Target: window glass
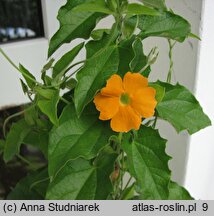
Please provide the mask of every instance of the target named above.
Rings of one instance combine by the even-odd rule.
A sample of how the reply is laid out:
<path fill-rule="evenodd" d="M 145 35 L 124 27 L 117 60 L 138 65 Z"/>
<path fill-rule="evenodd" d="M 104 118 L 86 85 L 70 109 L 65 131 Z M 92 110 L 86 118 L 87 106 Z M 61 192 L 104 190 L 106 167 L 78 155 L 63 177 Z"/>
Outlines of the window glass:
<path fill-rule="evenodd" d="M 44 36 L 43 22 L 42 15 L 41 0 L 0 0 L 0 43 L 5 43 L 13 41 L 17 41 L 25 39 L 35 38 Z"/>

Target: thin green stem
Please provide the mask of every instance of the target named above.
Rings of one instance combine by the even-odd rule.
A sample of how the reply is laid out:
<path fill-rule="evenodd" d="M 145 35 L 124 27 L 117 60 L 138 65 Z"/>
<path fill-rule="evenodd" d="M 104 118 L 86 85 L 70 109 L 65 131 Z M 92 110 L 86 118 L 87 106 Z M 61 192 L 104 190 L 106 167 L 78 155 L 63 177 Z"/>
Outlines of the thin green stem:
<path fill-rule="evenodd" d="M 144 124 L 146 127 L 149 127 L 150 125 L 153 121 L 154 120 L 149 120 L 148 122 Z"/>
<path fill-rule="evenodd" d="M 158 117 L 156 115 L 152 126 L 152 128 L 154 128 L 155 129 L 157 122 Z"/>
<path fill-rule="evenodd" d="M 16 65 L 7 55 L 0 47 L 0 52 L 7 60 L 15 69 L 19 71 L 18 65 L 17 67 Z"/>
<path fill-rule="evenodd" d="M 117 6 L 117 11 L 120 12 L 120 1 L 118 0 L 116 0 Z"/>
<path fill-rule="evenodd" d="M 120 33 L 116 41 L 116 45 L 118 45 L 123 39 L 123 30 L 122 32 L 123 24 L 123 19 L 124 21 L 123 15 L 121 9 L 122 3 L 121 5 L 119 0 L 116 0 L 117 6 L 117 12 L 114 17 L 116 22 L 116 27 L 117 25 L 120 31 Z"/>
<path fill-rule="evenodd" d="M 25 111 L 23 111 L 25 110 L 21 111 L 10 116 L 4 121 L 3 128 L 3 134 L 6 139 L 6 127 L 9 121 L 14 118 L 23 114 L 24 114 Z"/>
<path fill-rule="evenodd" d="M 30 76 L 23 71 L 20 70 L 18 66 L 14 63 L 4 51 L 0 48 L 0 52 L 11 65 L 22 74 L 30 80 L 35 83 L 41 86 L 42 84 L 38 82 Z"/>
<path fill-rule="evenodd" d="M 35 170 L 36 170 L 36 167 L 28 160 L 19 154 L 17 155 L 16 155 L 20 160 L 27 164 Z"/>
<path fill-rule="evenodd" d="M 128 187 L 133 177 L 131 175 L 127 182 L 123 190 L 126 190 Z"/>
<path fill-rule="evenodd" d="M 122 153 L 121 166 L 121 194 L 123 190 L 123 180 L 125 172 L 124 173 L 125 162 L 124 157 L 125 159 L 124 152 L 123 150 L 122 152 L 121 155 Z"/>
<path fill-rule="evenodd" d="M 31 189 L 37 185 L 38 184 L 46 181 L 50 179 L 50 177 L 47 177 L 41 180 L 39 180 L 33 183 L 30 187 L 30 189 Z"/>
<path fill-rule="evenodd" d="M 82 65 L 81 67 L 76 70 L 67 77 L 66 77 L 65 81 L 66 81 L 70 78 L 75 74 L 79 72 L 83 67 Z"/>
<path fill-rule="evenodd" d="M 78 65 L 86 62 L 84 59 L 83 61 L 81 61 L 77 62 L 66 69 L 64 73 L 65 74 L 74 67 Z"/>
<path fill-rule="evenodd" d="M 129 187 L 130 183 L 133 178 L 134 177 L 130 176 L 125 186 L 124 185 L 124 189 L 122 191 L 119 199 L 122 200 L 124 195 L 124 191 Z"/>
<path fill-rule="evenodd" d="M 116 199 L 118 199 L 120 195 L 119 196 L 120 192 L 120 176 L 119 177 L 115 183 L 115 195 L 114 199 L 118 200 Z M 120 175 L 120 173 L 118 174 Z"/>
<path fill-rule="evenodd" d="M 138 72 L 141 73 L 147 69 L 150 65 L 148 63 Z"/>
<path fill-rule="evenodd" d="M 121 144 L 123 133 L 121 131 L 118 136 L 118 139 L 120 143 Z"/>
<path fill-rule="evenodd" d="M 116 181 L 116 185 L 115 198 L 118 199 L 119 199 L 123 190 L 123 180 L 125 172 L 124 173 L 125 161 L 125 157 L 124 153 L 125 154 L 121 147 L 122 141 L 123 133 L 119 133 L 118 136 L 118 146 L 117 151 L 120 156 L 119 155 L 118 162 L 117 162 L 119 166 L 119 177 L 117 183 Z"/>
<path fill-rule="evenodd" d="M 70 104 L 70 102 L 64 98 L 62 97 L 60 97 L 60 101 L 61 100 L 67 104 Z"/>
<path fill-rule="evenodd" d="M 124 166 L 124 151 L 120 151 L 123 149 L 121 149 L 121 145 L 123 133 L 119 133 L 118 135 L 118 139 L 116 152 L 117 152 L 119 156 L 116 162 L 116 166 L 115 170 L 119 170 L 119 176 L 114 183 L 114 189 L 113 198 L 118 200 L 121 195 L 123 184 L 123 178 L 124 174 L 123 170 Z"/>
<path fill-rule="evenodd" d="M 60 86 L 61 84 L 65 82 L 71 77 L 84 67 L 82 66 L 80 67 L 71 74 L 63 79 L 61 82 L 55 85 L 42 86 L 45 88 L 56 88 Z M 66 70 L 64 73 L 67 73 L 70 69 L 79 64 L 82 63 L 87 62 L 85 61 L 81 61 L 79 62 L 78 62 L 73 65 L 72 65 L 67 69 Z"/>
<path fill-rule="evenodd" d="M 31 106 L 26 109 L 16 113 L 10 116 L 4 121 L 3 128 L 3 134 L 6 139 L 6 127 L 7 125 L 10 120 L 23 114 L 28 110 L 32 108 L 32 106 L 36 106 L 34 105 Z"/>
<path fill-rule="evenodd" d="M 176 43 L 177 42 L 171 42 L 173 41 L 169 39 L 168 41 L 169 45 L 169 56 L 170 64 L 168 73 L 167 78 L 167 82 L 170 83 L 171 83 L 172 76 L 174 63 L 173 61 L 173 57 L 172 52 L 174 47 Z"/>

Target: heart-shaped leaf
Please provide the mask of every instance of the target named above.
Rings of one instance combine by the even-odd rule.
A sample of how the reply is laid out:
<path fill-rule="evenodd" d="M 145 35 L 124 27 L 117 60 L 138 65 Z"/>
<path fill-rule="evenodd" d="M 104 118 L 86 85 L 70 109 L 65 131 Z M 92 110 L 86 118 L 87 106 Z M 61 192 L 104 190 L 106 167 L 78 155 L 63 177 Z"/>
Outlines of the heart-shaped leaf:
<path fill-rule="evenodd" d="M 211 122 L 207 115 L 204 113 L 199 103 L 190 91 L 183 86 L 179 85 L 180 84 L 173 85 L 166 83 L 160 82 L 156 83 L 158 84 L 165 88 L 165 93 L 164 97 L 160 103 L 156 107 L 158 114 L 159 117 L 168 121 L 175 127 L 178 132 L 183 131 L 181 130 L 186 130 L 191 134 L 192 134 L 206 127 L 211 125 Z"/>
<path fill-rule="evenodd" d="M 74 105 L 68 105 L 64 110 L 60 118 L 59 126 L 51 131 L 49 141 L 49 172 L 50 176 L 54 176 L 58 170 L 64 166 L 69 160 L 75 159 L 79 157 L 83 157 L 89 159 L 93 158 L 98 152 L 98 151 L 108 143 L 108 140 L 112 132 L 107 122 L 101 122 L 98 118 L 98 114 L 93 104 L 91 104 L 85 111 L 79 119 L 75 110 Z"/>

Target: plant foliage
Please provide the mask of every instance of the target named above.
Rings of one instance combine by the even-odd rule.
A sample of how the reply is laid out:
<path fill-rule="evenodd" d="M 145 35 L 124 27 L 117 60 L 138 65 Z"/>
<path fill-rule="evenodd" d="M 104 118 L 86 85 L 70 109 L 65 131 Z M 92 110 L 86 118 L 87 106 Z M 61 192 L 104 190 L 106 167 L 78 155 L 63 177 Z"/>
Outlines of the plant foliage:
<path fill-rule="evenodd" d="M 126 133 L 117 133 L 112 130 L 108 121 L 100 121 L 98 112 L 92 101 L 99 91 L 105 87 L 107 81 L 112 75 L 116 74 L 122 77 L 129 71 L 133 73 L 139 73 L 148 78 L 152 70 L 151 66 L 158 57 L 155 47 L 149 54 L 145 54 L 143 45 L 146 38 L 151 37 L 158 37 L 172 41 L 183 42 L 191 35 L 191 27 L 188 21 L 182 17 L 168 10 L 164 0 L 142 0 L 137 3 L 131 3 L 127 0 L 67 0 L 66 4 L 59 9 L 58 18 L 60 27 L 50 40 L 48 54 L 49 60 L 42 70 L 41 76 L 42 84 L 21 64 L 16 68 L 23 77 L 21 81 L 24 92 L 32 101 L 23 112 L 19 113 L 20 120 L 13 123 L 10 130 L 0 142 L 0 150 L 6 163 L 15 158 L 24 159 L 21 150 L 22 145 L 30 146 L 37 149 L 43 157 L 43 164 L 39 166 L 32 165 L 33 161 L 28 161 L 31 173 L 19 182 L 7 197 L 9 199 L 149 199 L 192 199 L 189 193 L 182 187 L 171 180 L 171 173 L 168 163 L 171 158 L 166 152 L 167 140 L 162 138 L 156 126 L 157 119 L 163 119 L 169 122 L 178 132 L 185 130 L 192 134 L 210 125 L 210 121 L 197 100 L 189 90 L 180 84 L 173 84 L 170 79 L 149 83 L 150 88 L 155 89 L 157 105 L 155 111 L 154 118 L 148 119 L 146 124 L 142 123 L 138 131 L 132 130 Z M 96 27 L 99 21 L 111 15 L 115 20 L 110 29 L 100 29 Z M 70 45 L 69 52 L 63 53 L 56 62 L 53 56 L 65 43 Z M 86 50 L 86 57 L 79 62 L 76 61 L 76 56 Z M 126 174 L 130 176 L 131 183 L 124 184 Z M 68 44 L 75 40 L 76 46 Z"/>

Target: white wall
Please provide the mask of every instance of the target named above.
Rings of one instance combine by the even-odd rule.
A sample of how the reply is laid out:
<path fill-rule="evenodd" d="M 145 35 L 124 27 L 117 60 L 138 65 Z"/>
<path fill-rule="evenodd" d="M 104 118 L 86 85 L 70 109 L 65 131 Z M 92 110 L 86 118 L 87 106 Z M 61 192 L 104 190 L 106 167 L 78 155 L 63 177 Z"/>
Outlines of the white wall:
<path fill-rule="evenodd" d="M 187 171 L 185 185 L 190 191 L 195 198 L 200 199 L 214 199 L 214 133 L 214 125 L 192 136 L 190 142 L 189 157 L 187 167 Z M 214 47 L 214 31 L 213 27 L 214 21 L 214 4 L 213 0 L 205 0 L 204 4 L 203 19 L 203 27 L 201 36 L 202 40 L 200 44 L 200 51 L 198 71 L 196 83 L 196 95 L 200 102 L 203 106 L 204 110 L 209 116 L 211 119 L 212 123 L 214 123 L 214 99 L 213 95 L 214 91 L 214 70 L 213 61 L 214 53 L 213 55 Z"/>
<path fill-rule="evenodd" d="M 29 41 L 13 43 L 1 46 L 3 49 L 17 65 L 21 63 L 33 73 L 37 77 L 39 77 L 42 66 L 45 62 L 46 56 L 47 56 L 46 51 L 48 47 L 48 42 L 44 39 L 36 39 L 34 40 L 29 40 Z M 20 77 L 19 72 L 12 68 L 10 64 L 4 59 L 2 55 L 0 55 L 0 108 L 3 106 L 14 105 L 21 104 L 28 101 L 27 97 L 23 94 L 20 83 L 18 78 Z"/>
<path fill-rule="evenodd" d="M 188 39 L 183 43 L 177 43 L 174 49 L 173 54 L 174 64 L 173 83 L 178 82 L 185 86 L 192 91 L 194 90 L 195 79 L 196 73 L 197 64 L 198 46 L 198 40 L 192 39 Z M 188 133 L 184 131 L 179 134 L 175 131 L 173 127 L 164 121 L 159 121 L 158 128 L 159 126 L 161 135 L 168 139 L 169 141 L 167 144 L 167 151 L 173 158 L 170 162 L 170 166 L 172 170 L 172 175 L 173 179 L 183 185 L 186 169 L 186 162 L 188 155 L 188 149 L 189 137 Z M 192 32 L 199 35 L 199 30 L 201 18 L 202 0 L 166 0 L 167 5 L 172 8 L 175 13 L 179 14 L 185 18 L 191 23 L 192 27 Z M 164 39 L 151 38 L 145 41 L 145 46 L 146 50 L 148 50 L 155 45 L 158 45 L 159 51 L 160 49 L 160 54 L 156 64 L 152 67 L 153 71 L 150 78 L 153 80 L 159 79 L 166 80 L 167 75 L 169 66 L 168 53 L 168 42 Z"/>
<path fill-rule="evenodd" d="M 16 63 L 21 62 L 38 77 L 39 77 L 42 65 L 46 62 L 48 44 L 48 40 L 44 38 L 45 39 L 33 40 L 25 42 L 12 43 L 9 45 L 4 45 L 3 48 Z M 173 80 L 178 81 L 186 86 L 191 90 L 194 90 L 195 77 L 197 61 L 198 41 L 193 39 L 188 39 L 185 43 L 176 45 L 174 52 L 174 71 Z M 169 163 L 173 171 L 173 179 L 181 183 L 183 183 L 185 172 L 187 152 L 187 147 L 189 138 L 186 132 L 182 132 L 179 136 L 170 125 L 162 121 L 158 122 L 162 136 L 169 138 L 168 149 L 169 154 L 173 156 L 173 160 Z M 0 107 L 2 106 L 14 104 L 19 104 L 27 101 L 27 98 L 22 93 L 16 71 L 0 56 Z M 199 33 L 199 29 L 201 16 L 201 4 L 202 0 L 167 0 L 167 5 L 177 13 L 180 14 L 189 20 L 192 25 L 193 32 L 197 34 Z M 147 54 L 153 46 L 159 46 L 160 54 L 156 64 L 152 67 L 153 71 L 151 77 L 152 81 L 158 78 L 163 80 L 166 79 L 169 65 L 168 62 L 168 48 L 167 41 L 164 39 L 153 38 L 145 40 L 145 49 Z M 46 38 L 50 38 L 52 34 L 58 29 L 58 23 L 55 17 L 56 17 L 58 8 L 66 2 L 66 0 L 43 0 L 46 35 Z M 71 46 L 67 45 L 61 48 L 59 52 L 55 56 L 59 56 L 63 51 L 68 49 Z M 100 25 L 108 25 L 111 23 L 107 20 Z M 201 105 L 207 104 L 203 100 Z"/>

